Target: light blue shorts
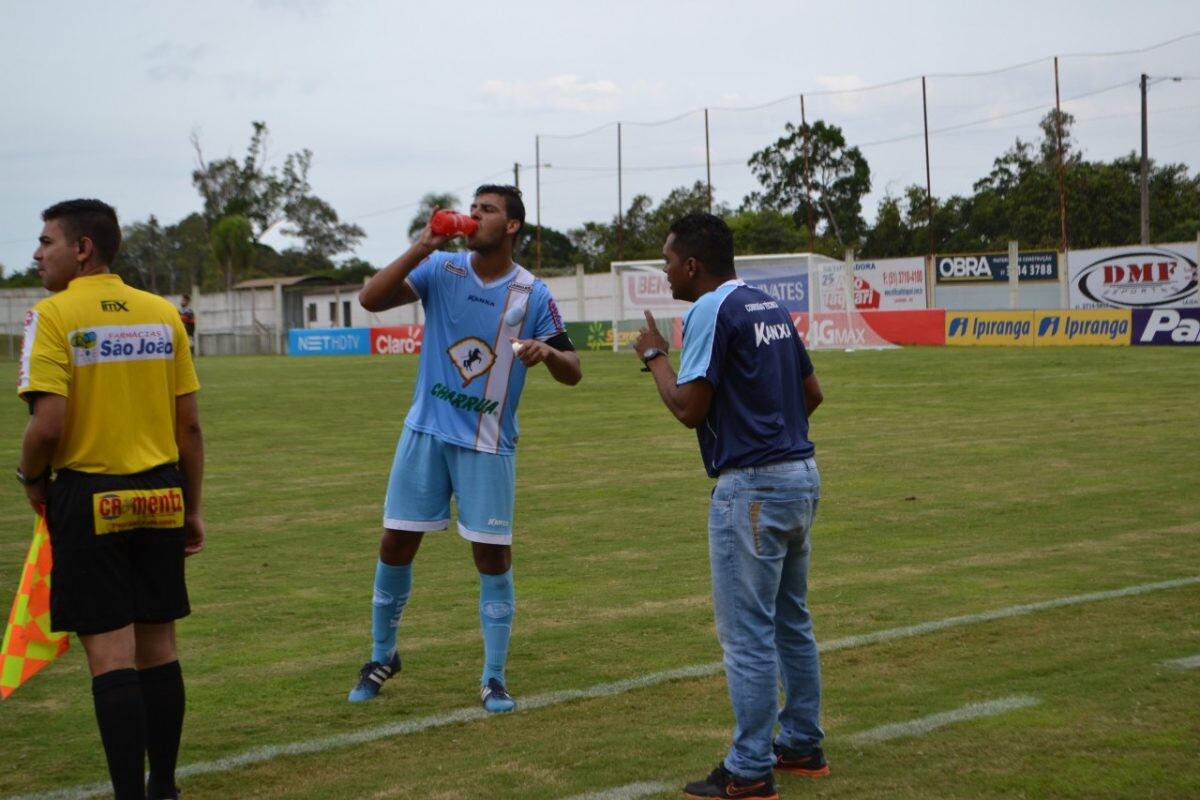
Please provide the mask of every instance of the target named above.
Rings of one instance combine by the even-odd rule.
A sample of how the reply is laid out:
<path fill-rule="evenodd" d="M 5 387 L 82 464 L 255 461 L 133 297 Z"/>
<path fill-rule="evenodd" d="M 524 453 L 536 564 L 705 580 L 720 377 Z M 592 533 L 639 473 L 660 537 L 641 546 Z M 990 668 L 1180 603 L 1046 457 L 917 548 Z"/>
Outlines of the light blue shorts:
<path fill-rule="evenodd" d="M 467 540 L 488 544 L 511 545 L 515 487 L 515 456 L 480 452 L 446 443 L 429 434 L 412 430 L 405 426 L 397 447 L 386 493 L 383 526 L 390 530 L 427 532 L 445 530 L 449 525 L 451 495 L 456 500 L 458 533 Z"/>

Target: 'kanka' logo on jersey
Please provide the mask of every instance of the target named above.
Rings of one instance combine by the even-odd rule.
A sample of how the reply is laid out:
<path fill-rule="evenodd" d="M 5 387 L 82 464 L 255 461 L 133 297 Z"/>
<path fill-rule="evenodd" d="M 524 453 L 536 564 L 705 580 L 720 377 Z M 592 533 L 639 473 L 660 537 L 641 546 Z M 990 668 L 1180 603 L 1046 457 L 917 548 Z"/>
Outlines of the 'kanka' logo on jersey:
<path fill-rule="evenodd" d="M 447 349 L 447 353 L 463 379 L 463 387 L 467 386 L 475 378 L 488 372 L 496 361 L 496 355 L 488 344 L 482 340 L 475 337 L 468 337 L 457 342 Z"/>

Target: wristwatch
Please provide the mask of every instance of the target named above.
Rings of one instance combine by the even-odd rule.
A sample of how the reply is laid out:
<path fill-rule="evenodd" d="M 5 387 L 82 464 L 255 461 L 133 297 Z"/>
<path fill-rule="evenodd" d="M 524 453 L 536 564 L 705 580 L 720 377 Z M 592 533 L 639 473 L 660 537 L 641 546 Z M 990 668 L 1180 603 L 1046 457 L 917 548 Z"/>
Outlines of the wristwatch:
<path fill-rule="evenodd" d="M 651 347 L 644 351 L 640 357 L 644 365 L 642 372 L 643 371 L 650 371 L 649 362 L 654 359 L 661 356 L 667 356 L 666 352 L 656 347 Z"/>
<path fill-rule="evenodd" d="M 52 469 L 48 465 L 41 475 L 31 477 L 26 475 L 19 466 L 16 469 L 16 477 L 21 484 L 28 486 L 38 484 L 47 480 Z"/>

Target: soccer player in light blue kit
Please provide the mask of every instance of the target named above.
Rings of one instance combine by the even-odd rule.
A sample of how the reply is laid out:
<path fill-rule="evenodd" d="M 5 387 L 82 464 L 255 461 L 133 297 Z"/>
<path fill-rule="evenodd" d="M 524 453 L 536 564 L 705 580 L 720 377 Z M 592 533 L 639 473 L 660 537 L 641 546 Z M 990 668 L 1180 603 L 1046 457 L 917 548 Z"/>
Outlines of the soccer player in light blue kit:
<path fill-rule="evenodd" d="M 824 399 L 813 365 L 788 312 L 769 295 L 740 281 L 735 272 L 733 235 L 723 220 L 710 214 L 691 214 L 674 221 L 663 249 L 665 274 L 675 299 L 694 303 L 684 317 L 683 348 L 678 376 L 665 356 L 668 346 L 650 315 L 633 346 L 654 379 L 661 400 L 678 420 L 695 431 L 707 473 L 717 480 L 710 501 L 709 542 L 714 611 L 736 725 L 732 745 L 724 759 L 707 778 L 686 784 L 685 797 L 778 800 L 772 770 L 818 778 L 830 771 L 821 747 L 819 655 L 806 599 L 811 527 L 819 502 L 820 480 L 806 419 Z M 780 707 L 778 683 L 782 682 L 784 699 Z"/>
<path fill-rule="evenodd" d="M 415 244 L 366 283 L 358 298 L 367 311 L 378 312 L 419 300 L 427 318 L 414 396 L 395 454 L 388 485 L 373 600 L 371 657 L 349 695 L 351 703 L 376 698 L 382 684 L 400 670 L 396 633 L 412 587 L 412 564 L 425 532 L 449 527 L 451 495 L 456 499 L 458 534 L 471 542 L 473 558 L 480 575 L 480 614 L 485 662 L 481 680 L 481 701 L 487 712 L 512 711 L 516 704 L 506 688 L 505 672 L 515 601 L 511 563 L 518 405 L 528 368 L 543 363 L 556 381 L 573 386 L 582 378 L 579 360 L 548 287 L 512 259 L 514 243 L 523 226 L 526 212 L 518 188 L 485 184 L 477 190 L 469 213 L 479 226 L 467 239 L 468 252 L 453 253 L 439 250 L 452 236 L 437 236 L 428 223 Z"/>

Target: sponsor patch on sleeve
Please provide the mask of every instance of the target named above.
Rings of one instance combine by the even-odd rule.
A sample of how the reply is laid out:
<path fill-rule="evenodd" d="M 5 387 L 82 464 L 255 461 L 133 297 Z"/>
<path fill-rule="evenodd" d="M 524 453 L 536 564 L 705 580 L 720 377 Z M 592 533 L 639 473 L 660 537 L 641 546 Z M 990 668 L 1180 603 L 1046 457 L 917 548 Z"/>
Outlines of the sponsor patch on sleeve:
<path fill-rule="evenodd" d="M 106 534 L 139 528 L 162 529 L 173 529 L 182 527 L 184 523 L 184 504 L 182 490 L 178 488 L 141 489 L 100 492 L 93 495 L 94 526 L 96 534 Z"/>
<path fill-rule="evenodd" d="M 560 333 L 566 330 L 561 314 L 555 301 L 553 298 L 548 298 L 548 308 L 555 330 Z"/>

